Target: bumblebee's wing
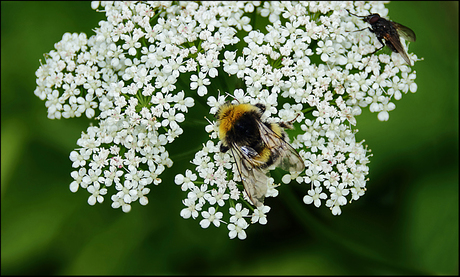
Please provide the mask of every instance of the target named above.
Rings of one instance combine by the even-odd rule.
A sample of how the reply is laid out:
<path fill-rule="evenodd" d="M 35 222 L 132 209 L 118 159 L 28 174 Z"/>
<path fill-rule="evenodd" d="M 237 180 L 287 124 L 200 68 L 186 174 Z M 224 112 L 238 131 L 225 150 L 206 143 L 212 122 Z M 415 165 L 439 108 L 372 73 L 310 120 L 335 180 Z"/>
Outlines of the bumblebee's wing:
<path fill-rule="evenodd" d="M 409 28 L 405 26 L 395 22 L 392 22 L 393 25 L 398 32 L 400 36 L 401 36 L 406 40 L 413 42 L 417 41 L 416 40 L 416 36 L 414 32 Z"/>
<path fill-rule="evenodd" d="M 412 65 L 412 64 L 408 56 L 401 43 L 399 36 L 393 36 L 388 34 L 384 36 L 385 40 L 386 40 L 392 44 L 395 49 L 403 58 L 407 64 Z"/>
<path fill-rule="evenodd" d="M 237 169 L 242 181 L 245 190 L 252 203 L 257 207 L 263 205 L 265 195 L 268 189 L 268 181 L 267 170 L 260 168 L 261 165 L 259 161 L 254 160 L 254 156 L 258 154 L 254 149 L 245 146 L 241 147 L 233 143 L 230 148 L 236 163 Z"/>
<path fill-rule="evenodd" d="M 304 163 L 302 159 L 294 148 L 286 141 L 261 121 L 258 121 L 260 135 L 262 139 L 265 144 L 275 156 L 279 156 L 279 161 L 280 161 L 278 166 L 284 170 L 291 172 L 301 172 L 305 167 Z"/>

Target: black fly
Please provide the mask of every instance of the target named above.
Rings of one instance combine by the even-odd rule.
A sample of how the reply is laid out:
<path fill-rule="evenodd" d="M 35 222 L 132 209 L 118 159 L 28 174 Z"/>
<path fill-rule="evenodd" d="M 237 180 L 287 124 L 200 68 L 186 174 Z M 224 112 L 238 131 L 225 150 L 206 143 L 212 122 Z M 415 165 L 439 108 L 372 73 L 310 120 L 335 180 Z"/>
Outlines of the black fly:
<path fill-rule="evenodd" d="M 354 16 L 363 18 L 363 20 L 372 26 L 367 28 L 378 37 L 377 38 L 382 45 L 382 47 L 373 52 L 374 53 L 382 49 L 386 45 L 394 52 L 396 52 L 400 54 L 406 62 L 407 64 L 412 65 L 410 60 L 402 45 L 400 40 L 400 36 L 409 41 L 413 42 L 416 40 L 416 36 L 414 32 L 409 28 L 400 24 L 383 18 L 377 13 L 371 14 L 367 16 L 359 16 L 352 13 L 348 11 L 348 13 Z M 363 29 L 358 31 L 365 30 Z M 385 43 L 382 41 L 385 40 Z"/>

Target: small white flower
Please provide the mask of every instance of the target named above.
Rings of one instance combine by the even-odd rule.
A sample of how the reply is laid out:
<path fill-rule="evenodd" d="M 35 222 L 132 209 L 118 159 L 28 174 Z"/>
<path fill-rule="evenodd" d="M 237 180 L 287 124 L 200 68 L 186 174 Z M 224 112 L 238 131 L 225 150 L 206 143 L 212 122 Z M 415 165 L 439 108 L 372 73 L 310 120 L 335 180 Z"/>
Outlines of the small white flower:
<path fill-rule="evenodd" d="M 70 185 L 70 189 L 72 192 L 76 192 L 83 181 L 84 176 L 86 176 L 86 168 L 81 168 L 77 171 L 73 171 L 71 174 L 71 176 L 74 180 Z"/>
<path fill-rule="evenodd" d="M 100 189 L 100 184 L 98 183 L 96 183 L 93 185 L 88 186 L 87 191 L 92 194 L 88 199 L 88 204 L 93 205 L 97 202 L 102 203 L 104 199 L 103 196 L 104 195 L 107 193 L 107 189 L 105 188 Z"/>
<path fill-rule="evenodd" d="M 247 223 L 245 219 L 244 218 L 248 216 L 249 212 L 250 211 L 246 208 L 242 208 L 242 204 L 241 203 L 237 203 L 235 207 L 231 207 L 229 208 L 229 212 L 231 215 L 230 219 L 228 220 L 232 223 L 239 226 L 246 226 Z"/>
<path fill-rule="evenodd" d="M 197 177 L 198 176 L 191 171 L 192 170 L 187 169 L 186 172 L 185 176 L 181 174 L 176 175 L 175 178 L 175 182 L 177 185 L 181 185 L 182 192 L 183 191 L 185 191 L 194 187 L 193 182 L 196 181 Z"/>
<path fill-rule="evenodd" d="M 206 228 L 209 227 L 210 223 L 212 223 L 217 227 L 221 226 L 220 225 L 221 219 L 223 215 L 223 213 L 221 212 L 216 212 L 215 208 L 213 207 L 211 207 L 207 210 L 209 211 L 202 211 L 202 213 L 201 213 L 204 219 L 200 221 L 200 224 L 202 228 Z"/>
<path fill-rule="evenodd" d="M 246 221 L 242 221 L 241 224 L 236 225 L 232 223 L 228 224 L 228 229 L 230 230 L 229 235 L 230 239 L 234 239 L 237 235 L 239 239 L 242 240 L 246 239 L 247 236 L 245 230 L 249 225 Z"/>
<path fill-rule="evenodd" d="M 197 94 L 201 97 L 207 94 L 207 90 L 206 86 L 210 85 L 211 83 L 209 79 L 207 78 L 205 73 L 199 72 L 199 76 L 195 75 L 192 75 L 191 78 L 190 88 L 193 90 L 195 90 L 198 88 Z"/>
<path fill-rule="evenodd" d="M 308 195 L 305 195 L 303 199 L 303 200 L 305 204 L 309 204 L 314 203 L 314 204 L 316 207 L 320 207 L 321 203 L 321 199 L 327 199 L 327 195 L 323 192 L 321 187 L 316 187 L 313 189 L 308 190 Z"/>
<path fill-rule="evenodd" d="M 81 185 L 84 188 L 91 184 L 98 186 L 100 183 L 104 183 L 104 177 L 101 176 L 101 172 L 102 173 L 100 169 L 92 170 L 94 169 L 89 169 L 88 172 L 88 174 L 83 177 L 83 181 Z"/>
<path fill-rule="evenodd" d="M 264 206 L 260 206 L 255 209 L 252 215 L 251 222 L 251 223 L 255 223 L 259 222 L 260 224 L 265 225 L 267 222 L 266 214 L 270 211 L 270 207 L 268 206 L 262 205 Z"/>
<path fill-rule="evenodd" d="M 145 187 L 142 185 L 137 188 L 138 189 L 133 189 L 129 192 L 132 198 L 140 201 L 139 202 L 139 203 L 144 206 L 148 204 L 148 199 L 146 196 L 150 191 L 150 189 Z"/>
<path fill-rule="evenodd" d="M 198 211 L 202 210 L 200 205 L 195 205 L 195 201 L 192 200 L 188 198 L 184 200 L 183 199 L 183 204 L 187 206 L 187 208 L 182 209 L 180 213 L 181 216 L 185 219 L 192 217 L 194 219 L 198 217 Z"/>
<path fill-rule="evenodd" d="M 95 113 L 94 109 L 98 106 L 97 102 L 93 101 L 94 99 L 93 95 L 92 94 L 88 94 L 84 97 L 86 98 L 80 97 L 77 98 L 78 107 L 77 112 L 79 113 L 83 113 L 84 111 L 86 115 L 89 119 L 90 118 L 94 117 Z"/>
<path fill-rule="evenodd" d="M 126 213 L 130 212 L 131 208 L 131 205 L 128 203 L 127 203 L 121 198 L 117 195 L 112 195 L 111 200 L 113 201 L 111 207 L 112 205 L 112 208 L 116 209 L 120 207 L 122 207 L 122 211 Z"/>
<path fill-rule="evenodd" d="M 85 166 L 86 164 L 86 159 L 87 161 L 90 157 L 90 153 L 87 151 L 81 148 L 79 152 L 75 151 L 71 151 L 69 159 L 73 162 L 72 167 L 76 168 Z"/>
<path fill-rule="evenodd" d="M 198 200 L 200 205 L 203 205 L 205 202 L 205 195 L 209 194 L 208 191 L 207 185 L 206 184 L 202 184 L 200 187 L 194 186 L 188 194 L 188 198 L 193 200 L 194 201 Z"/>
<path fill-rule="evenodd" d="M 118 170 L 116 166 L 111 165 L 109 168 L 109 170 L 105 170 L 104 172 L 105 182 L 105 186 L 109 187 L 110 186 L 114 183 L 119 184 L 120 182 L 120 177 L 124 174 L 123 171 L 119 170 Z"/>

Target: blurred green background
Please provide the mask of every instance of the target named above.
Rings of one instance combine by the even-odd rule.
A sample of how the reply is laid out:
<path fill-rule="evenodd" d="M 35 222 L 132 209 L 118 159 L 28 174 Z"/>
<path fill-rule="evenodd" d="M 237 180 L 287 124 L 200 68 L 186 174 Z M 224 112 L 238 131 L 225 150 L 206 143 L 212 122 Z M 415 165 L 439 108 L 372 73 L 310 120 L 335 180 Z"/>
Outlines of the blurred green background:
<path fill-rule="evenodd" d="M 418 91 L 414 94 L 403 95 L 387 122 L 379 122 L 376 115 L 367 111 L 358 117 L 358 139 L 365 139 L 372 152 L 368 190 L 365 196 L 358 201 L 344 207 L 340 216 L 333 216 L 327 208 L 302 204 L 304 190 L 288 186 L 280 188 L 280 197 L 270 199 L 269 224 L 250 226 L 247 240 L 229 240 L 226 227 L 202 229 L 198 221 L 182 219 L 179 215 L 185 195 L 172 181 L 176 173 L 183 173 L 191 157 L 175 158 L 186 146 L 191 135 L 199 142 L 204 138 L 194 136 L 193 127 L 185 128 L 183 136 L 174 142 L 175 149 L 170 151 L 176 165 L 162 174 L 163 184 L 151 188 L 148 206 L 142 207 L 136 202 L 129 214 L 110 208 L 111 201 L 107 196 L 104 203 L 92 207 L 87 204 L 88 193 L 82 190 L 74 194 L 69 191 L 71 165 L 69 154 L 76 146 L 76 141 L 89 124 L 87 119 L 49 120 L 44 103 L 33 94 L 35 87 L 35 72 L 44 53 L 48 53 L 65 32 L 84 32 L 90 37 L 104 14 L 93 11 L 89 2 L 7 2 L 1 1 L 1 275 L 58 274 L 130 274 L 277 274 L 325 275 L 372 274 L 458 274 L 459 248 L 458 217 L 458 92 L 458 2 L 393 2 L 388 5 L 391 19 L 412 28 L 418 36 L 409 48 L 425 61 L 416 63 Z M 202 121 L 202 115 L 192 110 L 188 117 Z"/>

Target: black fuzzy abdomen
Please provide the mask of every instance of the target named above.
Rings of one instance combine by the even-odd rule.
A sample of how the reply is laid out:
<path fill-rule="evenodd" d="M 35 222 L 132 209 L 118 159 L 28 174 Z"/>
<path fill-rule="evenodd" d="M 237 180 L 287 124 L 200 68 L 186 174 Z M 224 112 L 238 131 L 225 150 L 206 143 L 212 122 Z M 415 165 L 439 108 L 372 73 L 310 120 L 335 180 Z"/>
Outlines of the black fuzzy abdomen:
<path fill-rule="evenodd" d="M 228 131 L 226 139 L 228 143 L 234 143 L 240 146 L 248 146 L 252 148 L 259 153 L 261 152 L 264 147 L 264 145 L 261 139 L 260 134 L 258 127 L 258 122 L 256 121 L 259 115 L 255 112 L 247 112 L 236 121 L 230 131 Z"/>
<path fill-rule="evenodd" d="M 261 137 L 257 120 L 258 120 L 258 114 L 250 112 L 243 115 L 239 120 L 235 122 L 232 129 L 227 133 L 226 139 L 228 144 L 234 143 L 241 147 L 245 146 L 249 147 L 253 149 L 257 152 L 258 156 L 251 157 L 260 162 L 257 167 L 265 168 L 273 164 L 275 159 L 277 158 L 275 154 L 270 151 L 265 145 Z M 269 128 L 271 126 L 267 123 L 263 123 Z M 268 153 L 265 151 L 269 151 Z"/>

